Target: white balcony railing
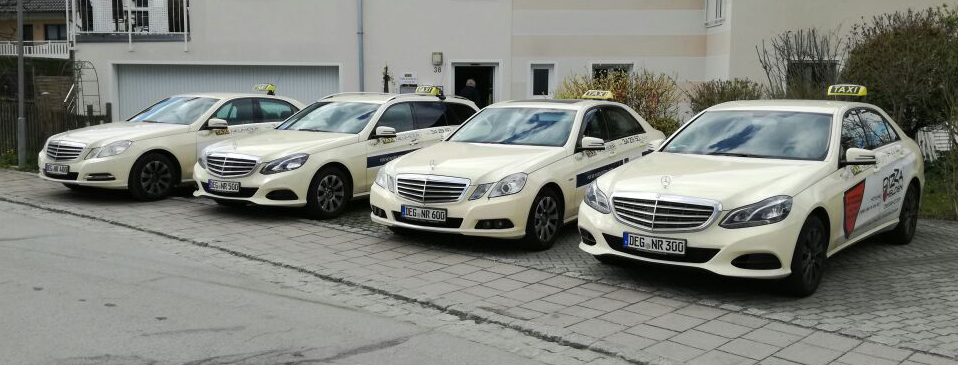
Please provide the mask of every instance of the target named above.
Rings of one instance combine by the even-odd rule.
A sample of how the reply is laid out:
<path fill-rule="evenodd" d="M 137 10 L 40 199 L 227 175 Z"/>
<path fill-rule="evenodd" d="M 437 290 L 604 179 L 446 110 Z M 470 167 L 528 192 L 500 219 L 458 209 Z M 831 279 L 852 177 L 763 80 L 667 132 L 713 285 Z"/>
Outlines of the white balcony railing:
<path fill-rule="evenodd" d="M 70 46 L 68 41 L 30 41 L 24 43 L 24 55 L 27 57 L 64 59 L 69 59 L 69 54 Z M 0 56 L 17 56 L 17 42 L 13 41 L 0 42 Z"/>

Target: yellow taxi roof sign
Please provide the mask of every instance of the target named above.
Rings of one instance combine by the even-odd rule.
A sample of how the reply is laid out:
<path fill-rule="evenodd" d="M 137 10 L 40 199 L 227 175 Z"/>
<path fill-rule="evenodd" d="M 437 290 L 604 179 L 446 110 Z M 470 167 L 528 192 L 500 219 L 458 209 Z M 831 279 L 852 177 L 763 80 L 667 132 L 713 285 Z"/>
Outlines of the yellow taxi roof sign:
<path fill-rule="evenodd" d="M 589 90 L 584 93 L 582 97 L 583 99 L 604 100 L 609 100 L 614 98 L 612 91 L 602 90 Z"/>
<path fill-rule="evenodd" d="M 839 85 L 835 85 L 829 86 L 827 92 L 827 96 L 856 96 L 863 97 L 867 95 L 867 89 L 865 86 L 850 84 L 841 84 Z"/>
<path fill-rule="evenodd" d="M 262 91 L 273 92 L 275 91 L 275 87 L 273 84 L 267 83 L 261 83 L 263 84 L 258 84 L 253 87 L 253 91 Z"/>
<path fill-rule="evenodd" d="M 437 96 L 442 94 L 442 92 L 440 88 L 436 86 L 430 86 L 424 85 L 422 86 L 418 86 L 416 89 L 415 93 L 420 94 L 426 94 L 435 95 Z"/>

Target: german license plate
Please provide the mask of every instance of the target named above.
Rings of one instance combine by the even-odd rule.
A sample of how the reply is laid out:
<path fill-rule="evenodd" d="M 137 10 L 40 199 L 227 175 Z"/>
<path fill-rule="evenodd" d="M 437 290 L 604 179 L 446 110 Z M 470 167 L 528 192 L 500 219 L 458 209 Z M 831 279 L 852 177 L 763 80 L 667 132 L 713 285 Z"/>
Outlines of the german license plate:
<path fill-rule="evenodd" d="M 238 182 L 225 181 L 209 180 L 209 188 L 211 191 L 231 193 L 235 193 L 240 191 L 240 183 Z"/>
<path fill-rule="evenodd" d="M 47 174 L 56 175 L 65 175 L 69 173 L 69 166 L 67 165 L 55 164 L 51 164 L 47 163 L 49 164 L 45 164 L 44 170 Z"/>
<path fill-rule="evenodd" d="M 654 253 L 677 255 L 684 255 L 686 250 L 687 241 L 683 239 L 679 239 L 656 237 L 647 236 L 634 234 L 626 232 L 623 237 L 623 244 L 625 248 Z"/>
<path fill-rule="evenodd" d="M 447 209 L 439 209 L 419 207 L 415 207 L 403 205 L 401 209 L 401 214 L 404 218 L 434 222 L 446 222 L 447 216 Z"/>

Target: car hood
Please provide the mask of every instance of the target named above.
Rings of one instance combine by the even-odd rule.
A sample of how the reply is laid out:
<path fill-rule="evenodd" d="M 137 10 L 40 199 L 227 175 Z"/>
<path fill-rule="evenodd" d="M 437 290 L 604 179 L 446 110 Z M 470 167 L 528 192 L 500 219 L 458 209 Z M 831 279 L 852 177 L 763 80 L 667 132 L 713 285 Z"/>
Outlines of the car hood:
<path fill-rule="evenodd" d="M 394 161 L 389 170 L 391 174 L 410 173 L 440 175 L 454 177 L 468 178 L 475 184 L 490 183 L 495 182 L 508 175 L 520 172 L 531 173 L 562 158 L 566 150 L 561 147 L 549 147 L 453 142 L 441 142 L 408 154 Z"/>
<path fill-rule="evenodd" d="M 266 130 L 218 143 L 207 148 L 207 152 L 226 152 L 243 154 L 262 157 L 264 161 L 267 161 L 297 153 L 313 154 L 351 143 L 355 143 L 359 137 L 354 134 L 349 134 L 283 130 Z"/>
<path fill-rule="evenodd" d="M 52 136 L 50 140 L 63 140 L 83 143 L 92 146 L 98 146 L 107 144 L 121 140 L 128 140 L 135 141 L 172 135 L 189 132 L 190 125 L 154 123 L 115 122 L 92 126 L 69 131 Z"/>
<path fill-rule="evenodd" d="M 723 209 L 732 209 L 757 202 L 770 197 L 780 195 L 794 196 L 828 174 L 827 163 L 819 161 L 805 161 L 683 154 L 656 152 L 613 171 L 599 178 L 598 187 L 609 195 L 624 192 L 642 192 L 675 195 L 715 200 L 722 203 Z"/>

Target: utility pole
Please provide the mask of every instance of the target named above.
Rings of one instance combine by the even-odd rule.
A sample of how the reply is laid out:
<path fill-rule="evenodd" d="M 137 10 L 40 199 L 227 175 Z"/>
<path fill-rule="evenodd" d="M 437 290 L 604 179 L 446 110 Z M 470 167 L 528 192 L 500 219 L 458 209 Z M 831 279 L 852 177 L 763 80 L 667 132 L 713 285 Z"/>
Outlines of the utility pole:
<path fill-rule="evenodd" d="M 26 167 L 27 150 L 26 145 L 26 131 L 25 108 L 25 90 L 24 79 L 25 75 L 24 54 L 23 0 L 17 0 L 16 8 L 17 16 L 17 29 L 18 45 L 17 49 L 18 65 L 18 108 L 17 131 L 17 137 L 18 147 L 17 151 L 18 157 L 18 167 L 22 169 Z"/>

